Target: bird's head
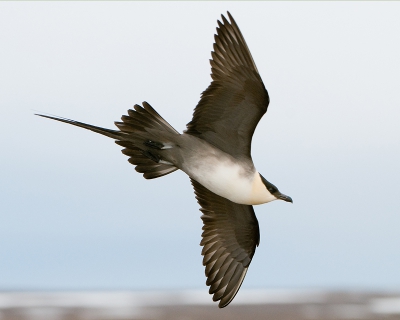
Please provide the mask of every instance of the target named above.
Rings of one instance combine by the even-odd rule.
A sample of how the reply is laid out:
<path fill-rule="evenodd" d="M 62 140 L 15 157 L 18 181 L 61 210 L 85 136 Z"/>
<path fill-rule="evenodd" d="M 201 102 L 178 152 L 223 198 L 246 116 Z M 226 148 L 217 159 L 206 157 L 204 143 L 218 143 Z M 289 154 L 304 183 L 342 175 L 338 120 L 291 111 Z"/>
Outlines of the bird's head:
<path fill-rule="evenodd" d="M 272 196 L 279 200 L 284 200 L 284 201 L 293 203 L 293 202 L 292 198 L 280 192 L 277 187 L 268 181 L 260 174 L 261 179 L 267 190 Z"/>

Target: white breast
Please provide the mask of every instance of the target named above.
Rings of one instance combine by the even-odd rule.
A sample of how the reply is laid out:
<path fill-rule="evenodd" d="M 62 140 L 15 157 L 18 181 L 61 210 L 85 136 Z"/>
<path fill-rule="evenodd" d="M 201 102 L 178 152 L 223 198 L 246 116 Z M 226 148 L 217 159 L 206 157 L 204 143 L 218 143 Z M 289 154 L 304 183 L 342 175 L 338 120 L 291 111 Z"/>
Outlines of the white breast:
<path fill-rule="evenodd" d="M 270 193 L 262 181 L 259 173 L 255 172 L 252 185 L 251 199 L 250 201 L 252 205 L 262 204 L 265 203 L 270 202 L 277 199 L 275 196 Z"/>
<path fill-rule="evenodd" d="M 245 175 L 242 169 L 239 165 L 235 165 L 231 163 L 220 163 L 210 170 L 210 168 L 205 171 L 199 172 L 197 181 L 211 191 L 236 203 L 246 204 L 249 202 L 251 195 L 252 184 L 250 179 Z"/>
<path fill-rule="evenodd" d="M 186 167 L 184 171 L 190 176 L 209 190 L 220 196 L 226 198 L 235 203 L 251 205 L 264 203 L 277 199 L 270 194 L 262 182 L 259 173 L 255 170 L 249 173 L 249 169 L 240 164 L 240 163 L 229 158 L 213 157 L 207 157 L 192 163 L 189 168 Z"/>

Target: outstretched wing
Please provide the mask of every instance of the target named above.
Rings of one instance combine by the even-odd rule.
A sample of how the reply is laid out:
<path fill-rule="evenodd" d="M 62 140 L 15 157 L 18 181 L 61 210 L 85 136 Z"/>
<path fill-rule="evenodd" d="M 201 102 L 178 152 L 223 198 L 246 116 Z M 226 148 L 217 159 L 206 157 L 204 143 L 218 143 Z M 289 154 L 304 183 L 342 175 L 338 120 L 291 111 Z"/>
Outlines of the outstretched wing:
<path fill-rule="evenodd" d="M 228 305 L 233 299 L 237 293 L 243 281 L 255 251 L 256 246 L 259 244 L 259 226 L 252 206 L 236 204 L 213 193 L 191 178 L 191 180 L 199 204 L 200 204 L 203 215 L 201 217 L 204 223 L 201 244 L 203 247 L 202 253 L 203 257 L 203 263 L 207 279 L 206 284 L 210 286 L 209 293 L 213 295 L 213 301 L 219 301 L 219 307 L 222 308 Z"/>
<path fill-rule="evenodd" d="M 252 136 L 259 121 L 266 111 L 269 103 L 269 97 L 244 38 L 232 16 L 228 13 L 230 22 L 222 15 L 222 23 L 218 21 L 217 35 L 215 37 L 214 49 L 211 62 L 213 83 L 202 93 L 201 99 L 195 109 L 192 121 L 188 123 L 186 133 L 202 138 L 220 149 L 232 155 L 250 157 Z"/>

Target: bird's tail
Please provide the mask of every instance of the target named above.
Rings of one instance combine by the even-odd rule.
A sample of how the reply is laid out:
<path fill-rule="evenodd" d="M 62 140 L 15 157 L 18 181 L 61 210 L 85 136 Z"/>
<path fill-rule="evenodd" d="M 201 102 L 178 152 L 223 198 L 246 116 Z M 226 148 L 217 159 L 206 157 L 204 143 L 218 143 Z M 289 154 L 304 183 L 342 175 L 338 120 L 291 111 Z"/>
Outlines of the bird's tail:
<path fill-rule="evenodd" d="M 173 147 L 174 136 L 179 135 L 177 131 L 152 108 L 147 102 L 143 102 L 143 106 L 135 105 L 133 110 L 128 110 L 128 114 L 121 117 L 122 122 L 114 122 L 120 130 L 113 130 L 99 127 L 76 121 L 60 117 L 37 114 L 36 115 L 77 126 L 106 136 L 116 140 L 115 142 L 125 148 L 121 152 L 130 157 L 128 161 L 136 166 L 135 170 L 143 174 L 144 178 L 151 179 L 166 175 L 178 169 L 174 164 L 163 158 L 165 151 Z"/>

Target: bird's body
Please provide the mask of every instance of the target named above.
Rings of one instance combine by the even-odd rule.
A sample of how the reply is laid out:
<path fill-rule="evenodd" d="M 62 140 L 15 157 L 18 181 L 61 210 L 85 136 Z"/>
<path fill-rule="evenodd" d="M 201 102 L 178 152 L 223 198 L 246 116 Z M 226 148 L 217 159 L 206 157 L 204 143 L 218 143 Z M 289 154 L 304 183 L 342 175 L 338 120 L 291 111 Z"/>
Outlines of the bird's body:
<path fill-rule="evenodd" d="M 182 140 L 186 139 L 188 143 L 184 144 L 185 148 L 181 148 L 181 157 L 182 161 L 179 168 L 189 176 L 214 193 L 220 196 L 228 199 L 236 203 L 245 204 L 250 204 L 252 181 L 254 177 L 255 169 L 251 162 L 247 161 L 239 161 L 230 155 L 211 145 L 205 141 L 183 133 Z"/>
<path fill-rule="evenodd" d="M 109 137 L 125 148 L 121 151 L 129 157 L 129 161 L 147 179 L 162 177 L 179 169 L 186 173 L 190 178 L 203 214 L 201 218 L 204 223 L 201 244 L 207 282 L 214 301 L 220 301 L 219 307 L 225 307 L 232 301 L 239 289 L 245 276 L 259 241 L 259 229 L 252 205 L 266 203 L 277 199 L 292 202 L 291 198 L 283 194 L 255 169 L 251 156 L 251 139 L 258 122 L 268 109 L 269 97 L 243 37 L 236 23 L 228 11 L 229 21 L 223 16 L 217 29 L 211 63 L 213 81 L 203 93 L 194 113 L 192 121 L 187 124 L 187 130 L 180 134 L 145 101 L 141 106 L 137 105 L 121 118 L 121 122 L 115 123 L 119 130 L 111 130 L 64 118 L 41 115 L 42 116 L 84 128 Z"/>
<path fill-rule="evenodd" d="M 256 170 L 251 159 L 238 159 L 225 152 L 224 152 L 205 141 L 189 134 L 185 133 L 170 137 L 171 142 L 165 143 L 167 147 L 158 151 L 165 164 L 169 163 L 181 170 L 212 192 L 233 202 L 240 204 L 255 205 L 265 203 L 276 199 L 265 187 L 258 172 Z"/>

